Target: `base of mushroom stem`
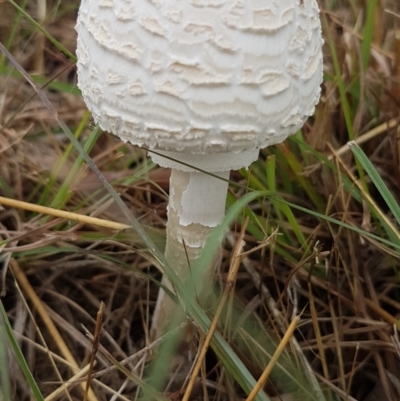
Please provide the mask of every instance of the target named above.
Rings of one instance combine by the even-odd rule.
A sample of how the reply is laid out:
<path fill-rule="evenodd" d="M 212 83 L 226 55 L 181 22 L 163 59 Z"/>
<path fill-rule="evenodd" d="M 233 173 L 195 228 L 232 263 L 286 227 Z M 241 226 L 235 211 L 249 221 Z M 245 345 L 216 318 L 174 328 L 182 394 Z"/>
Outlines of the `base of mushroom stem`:
<path fill-rule="evenodd" d="M 201 298 L 204 294 L 204 290 L 209 291 L 212 286 L 212 281 L 216 270 L 219 266 L 221 257 L 221 251 L 217 252 L 209 266 L 205 266 L 201 272 L 193 272 L 191 268 L 195 260 L 199 258 L 210 234 L 223 220 L 225 213 L 225 207 L 228 185 L 229 171 L 216 173 L 222 180 L 204 173 L 172 170 L 170 181 L 170 195 L 168 209 L 167 238 L 165 256 L 169 265 L 183 282 L 193 278 L 189 275 L 197 274 L 194 281 L 194 293 Z M 161 289 L 160 289 L 152 322 L 151 339 L 155 340 L 165 333 L 172 318 L 177 313 L 182 315 L 182 319 L 175 319 L 175 323 L 179 324 L 184 318 L 183 310 Z M 163 276 L 163 284 L 173 292 L 173 287 L 166 276 Z"/>

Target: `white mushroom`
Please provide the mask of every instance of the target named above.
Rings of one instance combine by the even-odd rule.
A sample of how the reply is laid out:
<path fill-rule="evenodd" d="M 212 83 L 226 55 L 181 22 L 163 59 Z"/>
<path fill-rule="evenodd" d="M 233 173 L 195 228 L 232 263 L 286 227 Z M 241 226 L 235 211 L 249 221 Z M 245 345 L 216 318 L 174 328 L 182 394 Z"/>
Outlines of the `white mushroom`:
<path fill-rule="evenodd" d="M 103 130 L 116 134 L 124 141 L 155 150 L 160 154 L 149 154 L 159 166 L 172 168 L 168 214 L 166 258 L 184 281 L 189 271 L 188 262 L 198 257 L 211 230 L 221 222 L 224 216 L 227 182 L 196 170 L 201 169 L 228 180 L 230 170 L 249 166 L 258 156 L 259 149 L 281 141 L 301 128 L 307 117 L 312 115 L 319 99 L 322 76 L 322 41 L 317 0 L 184 0 L 82 0 L 77 24 L 78 38 L 78 68 L 79 86 L 95 120 Z M 153 336 L 158 337 L 165 329 L 174 303 L 160 290 L 153 322 Z M 166 277 L 163 282 L 171 287 Z"/>

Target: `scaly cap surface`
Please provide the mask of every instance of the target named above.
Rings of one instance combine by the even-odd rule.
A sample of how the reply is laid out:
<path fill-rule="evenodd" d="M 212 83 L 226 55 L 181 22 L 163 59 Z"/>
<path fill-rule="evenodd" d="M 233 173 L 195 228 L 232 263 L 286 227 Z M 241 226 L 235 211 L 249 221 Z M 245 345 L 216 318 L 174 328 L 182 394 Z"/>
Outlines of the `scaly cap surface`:
<path fill-rule="evenodd" d="M 308 116 L 312 115 L 319 99 L 322 76 L 322 40 L 318 6 L 315 0 L 126 0 L 82 0 L 77 24 L 78 38 L 78 83 L 88 107 L 102 129 L 116 134 L 124 141 L 158 150 L 188 153 L 238 153 L 252 151 L 280 142 L 301 128 Z M 248 165 L 247 158 L 235 164 Z"/>

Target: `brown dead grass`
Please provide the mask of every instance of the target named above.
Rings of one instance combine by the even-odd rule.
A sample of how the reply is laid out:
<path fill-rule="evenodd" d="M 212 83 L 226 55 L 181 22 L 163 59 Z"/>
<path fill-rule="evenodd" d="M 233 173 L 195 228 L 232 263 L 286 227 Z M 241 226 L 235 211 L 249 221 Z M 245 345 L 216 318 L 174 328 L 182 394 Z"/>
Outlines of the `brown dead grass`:
<path fill-rule="evenodd" d="M 27 211 L 7 207 L 0 210 L 0 241 L 8 239 L 8 244 L 0 245 L 2 268 L 1 282 L 2 300 L 28 363 L 44 395 L 48 396 L 78 372 L 73 361 L 82 369 L 90 362 L 91 342 L 81 325 L 93 333 L 100 302 L 105 302 L 101 343 L 114 358 L 121 360 L 131 357 L 125 367 L 142 377 L 149 349 L 148 330 L 157 290 L 147 275 L 160 276 L 138 237 L 98 227 L 44 217 Z M 296 217 L 309 244 L 319 243 L 313 254 L 305 255 L 296 242 L 282 247 L 294 257 L 286 258 L 275 252 L 273 242 L 245 257 L 237 277 L 235 296 L 248 314 L 253 314 L 278 339 L 282 338 L 289 317 L 303 312 L 297 333 L 298 349 L 308 360 L 323 388 L 332 388 L 332 399 L 367 400 L 400 400 L 400 361 L 399 338 L 396 328 L 400 329 L 399 254 L 376 242 L 346 229 L 297 213 Z M 59 130 L 52 114 L 23 79 L 4 74 L 0 78 L 0 196 L 49 206 L 78 156 L 74 151 L 61 169 L 56 170 L 57 163 L 67 149 L 68 141 Z M 354 130 L 358 138 L 392 119 L 390 128 L 383 127 L 363 144 L 363 148 L 400 204 L 400 128 L 395 119 L 400 116 L 400 7 L 396 0 L 381 0 L 370 67 L 362 81 L 364 94 L 354 117 Z M 168 172 L 154 168 L 150 173 L 139 173 L 145 166 L 143 152 L 128 145 L 123 146 L 113 137 L 102 134 L 90 154 L 134 213 L 151 232 L 158 245 L 163 248 Z M 312 147 L 333 160 L 339 170 L 348 176 L 357 174 L 350 152 L 336 153 L 348 138 L 337 88 L 333 80 L 327 79 L 324 86 L 324 95 L 314 119 L 303 130 L 307 141 Z M 337 173 L 312 161 L 302 161 L 302 166 L 324 204 L 326 215 L 382 236 L 383 230 L 371 215 L 367 204 L 361 205 L 350 196 Z M 327 15 L 346 84 L 350 85 L 359 74 L 361 2 L 342 2 Z M 123 215 L 109 199 L 94 174 L 84 168 L 72 183 L 64 209 L 124 223 Z M 106 370 L 111 363 L 100 351 L 96 357 L 95 376 L 91 385 L 99 400 L 111 399 L 119 391 L 115 399 L 135 400 L 137 387 L 116 369 Z M 74 66 L 53 46 L 46 41 L 40 55 L 44 61 L 42 76 L 73 86 L 75 81 Z M 83 119 L 86 109 L 81 97 L 44 87 L 45 92 L 63 120 L 74 131 Z M 207 387 L 210 400 L 241 400 L 210 354 L 210 374 L 207 384 L 195 387 L 191 399 L 203 399 Z M 13 54 L 29 74 L 37 67 L 37 43 L 28 23 L 22 19 L 12 49 Z M 70 50 L 74 49 L 74 10 L 44 22 L 45 28 Z M 15 359 L 9 356 L 15 400 L 29 400 L 29 390 Z M 236 233 L 240 227 L 233 227 L 228 236 L 219 280 L 225 284 Z M 8 3 L 0 2 L 0 41 L 7 37 L 14 12 Z M 304 192 L 282 193 L 288 201 L 313 209 L 312 203 Z M 82 392 L 76 380 L 59 399 L 82 400 Z M 385 204 L 373 186 L 368 183 L 370 195 L 397 228 Z M 252 208 L 259 217 L 268 215 L 272 225 L 279 224 L 267 204 Z M 269 394 L 285 398 L 284 387 L 272 382 L 266 387 Z M 264 370 L 246 355 L 241 355 L 256 378 Z M 56 171 L 55 182 L 46 198 L 41 198 L 47 182 Z M 129 185 L 120 184 L 128 174 L 140 174 L 140 179 Z M 245 234 L 248 250 L 260 244 L 250 234 Z M 326 48 L 326 76 L 333 74 L 331 59 Z M 179 400 L 184 393 L 170 391 L 166 395 Z M 234 178 L 246 185 L 246 180 L 236 173 Z M 87 126 L 81 138 L 87 138 L 91 128 Z M 290 231 L 289 225 L 283 221 L 280 226 Z M 291 176 L 288 166 L 280 166 Z M 48 2 L 49 13 L 55 2 Z M 238 197 L 241 190 L 232 188 Z"/>

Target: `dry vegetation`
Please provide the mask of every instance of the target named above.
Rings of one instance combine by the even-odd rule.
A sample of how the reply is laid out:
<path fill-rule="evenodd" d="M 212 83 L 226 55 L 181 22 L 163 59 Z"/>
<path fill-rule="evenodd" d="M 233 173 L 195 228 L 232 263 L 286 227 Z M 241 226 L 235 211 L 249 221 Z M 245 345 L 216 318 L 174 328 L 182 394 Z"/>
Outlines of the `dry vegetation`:
<path fill-rule="evenodd" d="M 328 400 L 400 400 L 400 338 L 395 326 L 400 330 L 400 243 L 399 222 L 384 196 L 345 145 L 350 139 L 356 139 L 399 205 L 400 201 L 400 7 L 398 0 L 320 0 L 324 18 L 325 54 L 325 79 L 322 102 L 302 132 L 284 144 L 265 150 L 249 172 L 234 173 L 231 180 L 244 186 L 231 186 L 228 203 L 232 204 L 250 189 L 276 191 L 290 206 L 268 196 L 259 197 L 240 213 L 225 242 L 225 250 L 217 287 L 224 288 L 234 246 L 246 215 L 250 218 L 244 238 L 248 249 L 236 278 L 235 294 L 236 306 L 225 313 L 218 328 L 256 379 L 260 376 L 270 358 L 262 350 L 281 340 L 293 316 L 302 314 L 296 332 L 285 352 L 292 365 L 303 371 L 309 366 Z M 168 188 L 168 172 L 151 165 L 141 151 L 95 129 L 75 85 L 75 65 L 8 2 L 0 2 L 0 40 L 48 98 L 55 110 L 49 108 L 5 56 L 0 63 L 0 196 L 12 200 L 9 205 L 0 208 L 0 233 L 1 299 L 17 342 L 45 400 L 82 400 L 87 371 L 80 372 L 90 361 L 93 345 L 84 328 L 94 334 L 100 301 L 105 303 L 101 335 L 89 400 L 134 400 L 144 396 L 138 389 L 138 377 L 155 384 L 150 359 L 164 361 L 155 351 L 159 344 L 148 344 L 148 330 L 158 288 L 152 278 L 161 278 L 152 256 L 142 239 L 132 231 L 106 228 L 22 209 L 13 199 L 126 224 L 124 215 L 95 175 L 80 158 L 56 120 L 54 110 L 84 146 L 88 153 L 161 250 L 164 245 L 165 210 Z M 67 49 L 74 53 L 75 41 L 74 23 L 78 1 L 48 1 L 44 14 L 40 15 L 40 2 L 17 2 Z M 213 351 L 209 351 L 191 400 L 245 400 L 245 395 Z M 20 367 L 21 360 L 11 348 L 3 315 L 0 358 L 7 357 L 9 369 L 4 369 L 0 381 L 10 375 L 12 400 L 31 400 L 32 388 Z M 298 395 L 277 372 L 264 388 L 271 399 L 298 400 L 318 399 L 310 395 Z M 181 400 L 184 392 L 167 363 L 169 383 L 163 395 L 172 400 Z M 251 318 L 251 339 L 244 336 L 240 324 Z M 115 369 L 115 362 L 136 354 L 123 368 Z M 53 393 L 74 376 L 71 385 L 57 396 Z M 345 224 L 328 221 L 327 216 Z"/>

